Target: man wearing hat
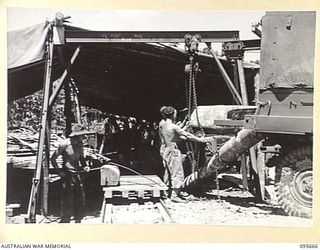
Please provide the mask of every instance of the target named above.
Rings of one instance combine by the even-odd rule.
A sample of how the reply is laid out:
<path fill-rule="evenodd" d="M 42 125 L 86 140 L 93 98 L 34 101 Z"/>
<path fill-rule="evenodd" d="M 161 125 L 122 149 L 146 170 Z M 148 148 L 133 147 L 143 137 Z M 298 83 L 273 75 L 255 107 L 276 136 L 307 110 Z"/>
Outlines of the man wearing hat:
<path fill-rule="evenodd" d="M 51 162 L 53 166 L 58 172 L 61 178 L 62 189 L 61 192 L 61 218 L 60 223 L 70 223 L 72 212 L 74 210 L 74 215 L 75 223 L 81 223 L 85 207 L 85 194 L 82 179 L 80 173 L 86 171 L 87 173 L 90 169 L 85 163 L 83 151 L 83 143 L 84 135 L 93 133 L 86 130 L 83 124 L 74 124 L 72 128 L 72 132 L 68 138 L 61 142 L 57 149 L 51 157 Z M 56 160 L 59 155 L 62 155 L 63 161 L 63 165 L 60 169 Z"/>

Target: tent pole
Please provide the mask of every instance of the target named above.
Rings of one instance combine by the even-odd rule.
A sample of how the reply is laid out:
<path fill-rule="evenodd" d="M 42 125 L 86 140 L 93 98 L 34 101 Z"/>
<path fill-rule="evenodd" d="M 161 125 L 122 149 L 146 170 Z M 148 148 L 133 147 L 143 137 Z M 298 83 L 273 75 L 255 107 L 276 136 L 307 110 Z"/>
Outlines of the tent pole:
<path fill-rule="evenodd" d="M 47 47 L 46 56 L 45 73 L 43 89 L 43 100 L 41 116 L 41 125 L 39 134 L 39 138 L 36 164 L 34 176 L 32 180 L 32 185 L 29 202 L 27 214 L 26 223 L 36 223 L 36 206 L 41 178 L 41 174 L 45 144 L 45 140 L 47 127 L 47 122 L 49 102 L 50 89 L 52 65 L 53 57 L 53 44 L 52 23 L 48 32 L 46 46 Z"/>

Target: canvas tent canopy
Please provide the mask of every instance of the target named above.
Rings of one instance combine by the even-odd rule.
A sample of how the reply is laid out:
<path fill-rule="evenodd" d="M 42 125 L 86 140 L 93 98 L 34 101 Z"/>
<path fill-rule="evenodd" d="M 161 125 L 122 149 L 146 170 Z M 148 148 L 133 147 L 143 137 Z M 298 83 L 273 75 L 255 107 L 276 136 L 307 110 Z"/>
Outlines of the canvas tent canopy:
<path fill-rule="evenodd" d="M 173 105 L 179 109 L 186 107 L 186 76 L 184 70 L 185 64 L 189 62 L 189 57 L 183 50 L 171 44 L 155 43 L 125 43 L 86 43 L 58 45 L 54 47 L 51 82 L 57 80 L 61 75 L 77 47 L 80 46 L 80 52 L 70 70 L 69 77 L 73 79 L 79 91 L 79 96 L 81 104 L 107 112 L 140 117 L 146 119 L 159 119 L 159 108 L 163 105 Z M 45 60 L 46 38 L 48 30 L 48 23 L 43 23 L 19 30 L 8 32 L 8 57 L 7 61 L 8 75 L 8 98 L 9 102 L 21 97 L 31 94 L 43 87 Z M 199 53 L 197 60 L 200 64 L 201 71 L 197 80 L 198 105 L 229 104 L 234 104 L 232 96 L 212 56 Z M 257 69 L 252 65 L 246 64 L 245 69 L 249 99 L 253 101 L 254 89 L 254 73 Z M 220 59 L 220 60 L 232 80 L 234 70 L 231 62 Z M 81 28 L 65 25 L 65 30 L 79 30 L 86 31 Z"/>

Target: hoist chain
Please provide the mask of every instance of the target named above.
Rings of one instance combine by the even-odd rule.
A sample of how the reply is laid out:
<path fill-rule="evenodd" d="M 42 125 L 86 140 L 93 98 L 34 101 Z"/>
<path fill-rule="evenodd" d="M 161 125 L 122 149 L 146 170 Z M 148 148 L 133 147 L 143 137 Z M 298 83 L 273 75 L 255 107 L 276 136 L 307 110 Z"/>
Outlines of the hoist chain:
<path fill-rule="evenodd" d="M 192 36 L 187 34 L 185 37 L 185 43 L 187 50 L 189 54 L 189 65 L 186 66 L 186 70 L 188 70 L 189 76 L 189 81 L 188 92 L 186 96 L 188 96 L 187 105 L 188 103 L 188 115 L 187 117 L 190 121 L 192 112 L 195 111 L 195 114 L 198 126 L 203 135 L 205 135 L 205 132 L 203 128 L 200 123 L 199 115 L 198 110 L 198 102 L 197 98 L 196 85 L 197 75 L 200 70 L 199 67 L 199 63 L 194 60 L 197 54 L 199 42 L 201 41 L 201 35 L 196 35 Z M 199 168 L 200 158 L 200 145 L 196 144 L 193 152 L 197 154 L 197 156 L 193 155 L 192 160 L 192 164 L 195 171 Z M 218 192 L 218 197 L 220 201 L 219 190 L 219 186 L 218 175 L 216 172 L 216 181 Z M 192 145 L 187 143 L 187 149 L 192 149 Z M 194 162 L 194 158 L 196 158 L 196 162 Z M 217 169 L 214 170 L 217 171 Z"/>
<path fill-rule="evenodd" d="M 215 174 L 215 179 L 217 194 L 218 201 L 221 202 L 220 191 L 219 181 L 218 174 L 218 170 L 215 166 L 214 168 Z"/>
<path fill-rule="evenodd" d="M 192 93 L 193 77 L 193 69 L 192 71 L 193 65 L 193 58 L 191 55 L 189 59 L 190 61 L 190 65 L 189 78 L 188 95 L 188 120 L 192 119 L 191 118 L 191 114 L 193 110 L 192 101 Z"/>
<path fill-rule="evenodd" d="M 198 126 L 203 134 L 204 134 L 204 130 L 201 125 L 200 123 L 198 111 L 197 107 L 198 107 L 197 97 L 196 86 L 197 73 L 199 70 L 199 65 L 198 63 L 194 63 L 194 57 L 190 54 L 189 61 L 190 59 L 189 70 L 189 76 L 188 97 L 188 118 L 190 121 L 191 115 L 191 114 L 194 110 L 196 113 L 196 118 L 198 125 Z M 192 149 L 193 155 L 192 161 L 193 169 L 193 170 L 197 170 L 199 168 L 200 162 L 200 146 L 196 143 L 193 151 Z M 187 144 L 187 146 L 188 150 L 193 148 L 192 147 L 191 145 Z"/>

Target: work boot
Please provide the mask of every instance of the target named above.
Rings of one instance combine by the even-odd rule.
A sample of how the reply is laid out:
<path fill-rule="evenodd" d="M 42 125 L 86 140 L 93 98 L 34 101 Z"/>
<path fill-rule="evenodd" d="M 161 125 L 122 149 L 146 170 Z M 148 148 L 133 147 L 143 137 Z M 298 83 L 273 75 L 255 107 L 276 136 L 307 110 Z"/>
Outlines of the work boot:
<path fill-rule="evenodd" d="M 180 192 L 180 197 L 185 200 L 190 201 L 199 201 L 199 198 L 198 198 L 193 195 L 186 192 Z"/>
<path fill-rule="evenodd" d="M 178 203 L 186 203 L 187 201 L 181 198 L 180 195 L 180 190 L 178 189 L 173 189 L 172 192 L 170 200 L 173 202 Z"/>
<path fill-rule="evenodd" d="M 165 205 L 169 205 L 171 201 L 170 200 L 170 196 L 171 196 L 169 192 L 168 191 L 164 191 L 163 194 L 162 199 Z"/>

